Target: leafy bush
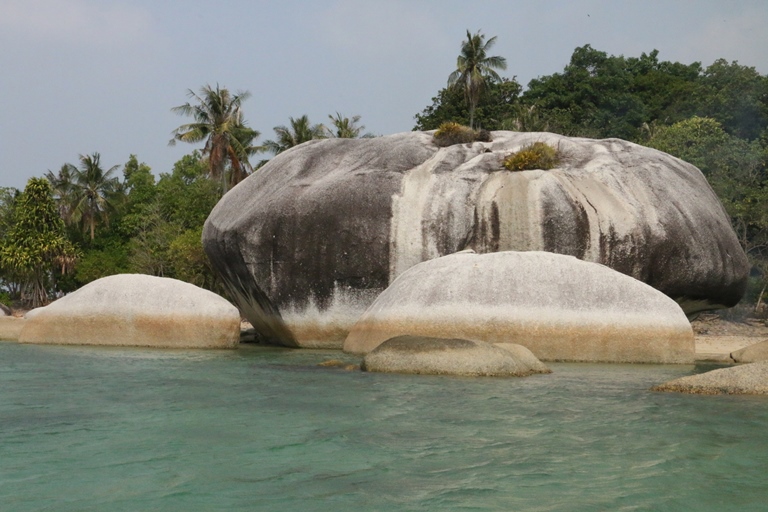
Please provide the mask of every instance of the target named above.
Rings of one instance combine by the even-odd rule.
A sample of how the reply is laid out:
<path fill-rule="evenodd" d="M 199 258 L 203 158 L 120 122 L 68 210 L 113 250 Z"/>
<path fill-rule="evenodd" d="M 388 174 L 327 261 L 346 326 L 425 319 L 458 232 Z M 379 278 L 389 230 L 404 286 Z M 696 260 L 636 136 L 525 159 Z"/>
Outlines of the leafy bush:
<path fill-rule="evenodd" d="M 436 131 L 433 137 L 434 143 L 440 147 L 445 147 L 457 144 L 469 143 L 477 141 L 484 142 L 491 142 L 491 137 L 490 132 L 486 130 L 475 130 L 471 128 L 455 122 L 443 122 Z"/>
<path fill-rule="evenodd" d="M 559 150 L 543 142 L 536 142 L 525 146 L 517 152 L 510 155 L 503 161 L 503 166 L 510 171 L 516 171 L 540 169 L 545 170 L 551 169 L 555 167 L 559 164 L 561 157 Z"/>

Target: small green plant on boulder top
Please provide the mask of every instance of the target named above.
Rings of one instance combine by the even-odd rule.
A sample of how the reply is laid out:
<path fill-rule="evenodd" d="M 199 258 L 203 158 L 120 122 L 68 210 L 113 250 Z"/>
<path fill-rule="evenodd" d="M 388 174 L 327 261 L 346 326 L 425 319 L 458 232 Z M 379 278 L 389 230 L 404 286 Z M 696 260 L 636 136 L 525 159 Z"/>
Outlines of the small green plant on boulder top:
<path fill-rule="evenodd" d="M 508 170 L 513 171 L 532 170 L 537 169 L 548 170 L 554 168 L 560 163 L 561 157 L 559 150 L 543 142 L 536 142 L 523 147 L 518 151 L 508 156 L 503 162 L 503 166 Z"/>
<path fill-rule="evenodd" d="M 440 147 L 445 147 L 457 144 L 476 142 L 491 142 L 491 137 L 490 132 L 486 130 L 475 130 L 467 126 L 454 122 L 444 122 L 438 128 L 433 136 L 433 140 L 436 145 Z"/>

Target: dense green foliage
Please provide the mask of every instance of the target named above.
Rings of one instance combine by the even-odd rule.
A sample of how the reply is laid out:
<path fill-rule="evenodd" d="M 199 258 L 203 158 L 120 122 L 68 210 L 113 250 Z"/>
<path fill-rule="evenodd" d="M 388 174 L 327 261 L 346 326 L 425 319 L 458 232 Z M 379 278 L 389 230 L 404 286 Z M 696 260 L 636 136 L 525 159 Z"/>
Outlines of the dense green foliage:
<path fill-rule="evenodd" d="M 522 88 L 514 79 L 502 78 L 498 80 L 490 79 L 486 80 L 486 87 L 479 99 L 474 112 L 474 126 L 490 130 L 502 129 L 504 120 L 512 116 L 517 112 L 518 104 L 518 97 Z M 469 110 L 463 96 L 463 92 L 455 87 L 441 89 L 432 100 L 432 104 L 415 116 L 417 122 L 414 130 L 432 130 L 436 129 L 445 122 L 454 122 L 464 125 L 469 125 Z"/>
<path fill-rule="evenodd" d="M 64 223 L 55 204 L 50 183 L 45 178 L 31 178 L 22 194 L 14 202 L 12 217 L 12 224 L 3 238 L 0 248 L 0 266 L 5 278 L 16 282 L 23 301 L 34 307 L 44 304 L 48 301 L 48 290 L 55 287 L 52 281 L 54 269 L 60 269 L 62 273 L 72 268 L 78 255 L 76 249 L 66 237 Z"/>

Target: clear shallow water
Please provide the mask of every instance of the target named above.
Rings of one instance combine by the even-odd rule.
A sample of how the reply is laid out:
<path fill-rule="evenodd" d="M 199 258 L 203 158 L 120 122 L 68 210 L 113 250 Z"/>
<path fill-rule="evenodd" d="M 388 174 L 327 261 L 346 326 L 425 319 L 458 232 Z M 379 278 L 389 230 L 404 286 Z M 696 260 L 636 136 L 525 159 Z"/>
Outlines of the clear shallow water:
<path fill-rule="evenodd" d="M 650 393 L 649 386 L 696 371 L 689 366 L 552 364 L 555 374 L 521 379 L 478 379 L 370 374 L 315 366 L 330 358 L 356 359 L 333 352 L 273 350 L 249 347 L 234 351 L 183 351 L 35 346 L 0 343 L 0 511 L 31 511 L 382 510 L 531 510 L 535 511 L 654 510 L 765 510 L 768 497 L 768 397 L 713 397 Z"/>

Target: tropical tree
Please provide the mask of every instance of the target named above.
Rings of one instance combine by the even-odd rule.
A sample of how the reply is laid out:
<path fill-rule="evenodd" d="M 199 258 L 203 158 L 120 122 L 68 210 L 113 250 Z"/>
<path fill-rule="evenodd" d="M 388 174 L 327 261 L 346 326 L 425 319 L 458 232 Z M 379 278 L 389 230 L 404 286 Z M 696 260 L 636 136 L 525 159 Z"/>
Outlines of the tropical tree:
<path fill-rule="evenodd" d="M 50 170 L 46 172 L 44 176 L 52 185 L 54 199 L 57 204 L 61 216 L 68 225 L 71 222 L 73 201 L 74 185 L 73 180 L 77 170 L 72 164 L 64 163 L 56 175 Z"/>
<path fill-rule="evenodd" d="M 21 286 L 22 301 L 26 306 L 37 307 L 48 302 L 48 290 L 53 287 L 52 278 L 54 269 L 58 267 L 62 273 L 73 269 L 78 253 L 66 237 L 64 223 L 60 216 L 53 198 L 51 184 L 45 178 L 31 178 L 24 190 L 15 200 L 12 225 L 0 244 L 0 268 L 5 279 L 18 282 Z"/>
<path fill-rule="evenodd" d="M 278 154 L 286 150 L 303 143 L 311 140 L 325 138 L 326 128 L 321 124 L 312 125 L 306 114 L 296 119 L 289 117 L 290 127 L 282 125 L 274 127 L 276 136 L 276 140 L 271 140 L 265 141 L 264 146 L 274 154 Z"/>
<path fill-rule="evenodd" d="M 507 65 L 504 57 L 488 55 L 488 51 L 492 48 L 496 41 L 496 35 L 485 41 L 485 36 L 479 31 L 475 34 L 471 34 L 467 29 L 467 40 L 462 42 L 460 54 L 457 58 L 457 67 L 450 75 L 448 79 L 448 86 L 462 88 L 469 110 L 469 126 L 474 129 L 474 112 L 486 84 L 486 80 L 490 78 L 501 81 L 501 77 L 496 73 L 496 69 L 506 69 Z"/>
<path fill-rule="evenodd" d="M 474 123 L 488 130 L 505 129 L 503 124 L 505 119 L 516 115 L 518 106 L 518 96 L 522 88 L 515 78 L 510 79 L 502 77 L 500 81 L 490 78 L 486 82 L 485 89 L 474 111 Z M 462 91 L 455 87 L 448 87 L 440 90 L 436 97 L 432 97 L 432 104 L 424 109 L 421 113 L 415 115 L 416 123 L 415 130 L 435 130 L 442 124 L 448 122 L 454 122 L 465 125 L 469 125 L 469 111 Z"/>
<path fill-rule="evenodd" d="M 188 96 L 195 101 L 195 105 L 189 102 L 171 109 L 175 113 L 194 118 L 194 122 L 182 125 L 173 131 L 173 136 L 168 145 L 173 145 L 178 141 L 189 143 L 206 142 L 202 153 L 207 156 L 209 172 L 212 178 L 221 180 L 223 190 L 226 191 L 228 182 L 233 185 L 245 178 L 252 169 L 248 159 L 253 154 L 264 151 L 264 147 L 255 145 L 254 141 L 261 133 L 246 126 L 242 110 L 242 103 L 251 96 L 248 91 L 239 91 L 233 95 L 227 88 L 221 88 L 217 85 L 215 89 L 209 85 L 202 87 L 199 94 L 188 89 Z M 227 163 L 230 167 L 229 177 L 226 171 Z"/>
<path fill-rule="evenodd" d="M 361 117 L 360 115 L 356 115 L 351 118 L 342 116 L 340 113 L 336 112 L 336 116 L 330 115 L 328 116 L 331 122 L 332 128 L 326 127 L 326 135 L 330 138 L 371 138 L 375 136 L 370 133 L 361 134 L 366 127 L 362 125 L 357 125 Z"/>
<path fill-rule="evenodd" d="M 73 223 L 82 223 L 84 229 L 88 230 L 90 234 L 90 241 L 94 240 L 96 223 L 98 219 L 108 225 L 110 212 L 114 209 L 114 202 L 120 185 L 118 178 L 113 176 L 120 166 L 116 164 L 105 171 L 101 166 L 100 155 L 97 151 L 91 155 L 79 155 L 80 163 L 79 168 L 71 167 L 73 173 L 71 185 L 69 221 Z"/>

